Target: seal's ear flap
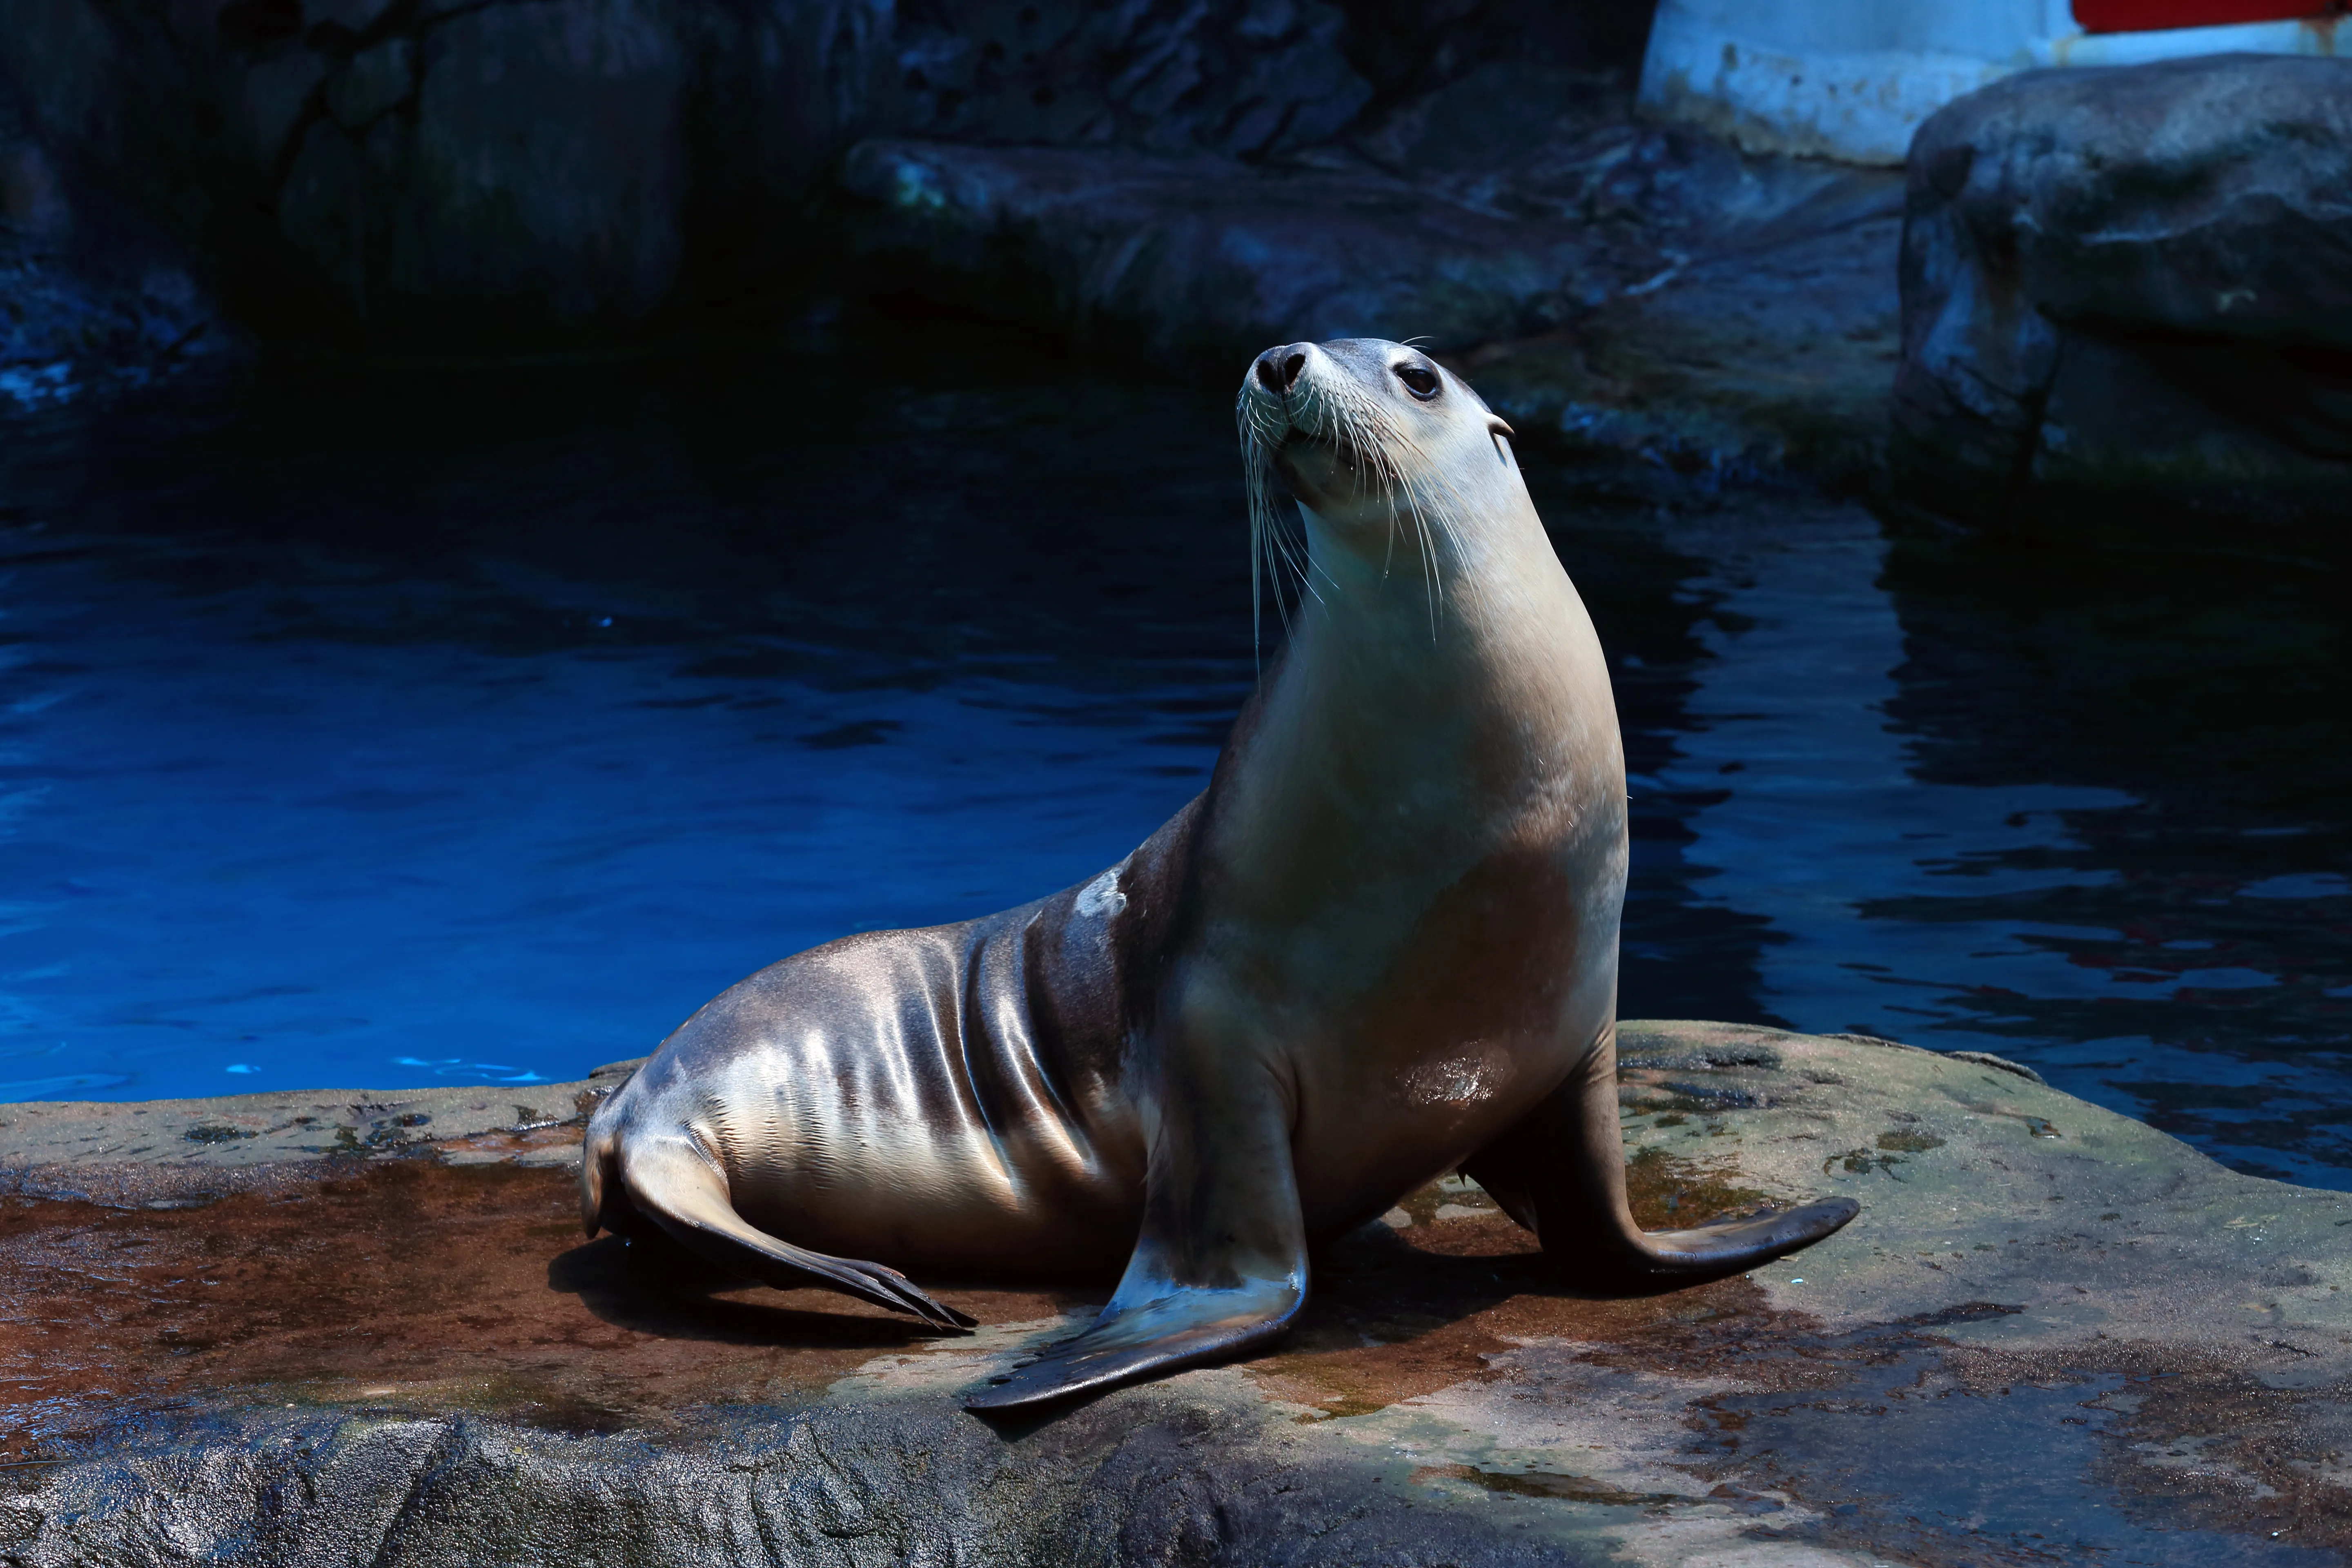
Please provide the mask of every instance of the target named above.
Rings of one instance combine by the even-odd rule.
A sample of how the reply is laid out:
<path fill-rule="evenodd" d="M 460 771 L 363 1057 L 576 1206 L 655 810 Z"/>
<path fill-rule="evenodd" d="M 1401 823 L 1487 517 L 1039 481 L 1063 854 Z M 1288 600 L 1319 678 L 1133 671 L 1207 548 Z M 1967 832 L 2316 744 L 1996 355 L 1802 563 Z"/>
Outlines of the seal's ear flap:
<path fill-rule="evenodd" d="M 1489 436 L 1494 439 L 1499 458 L 1507 464 L 1511 456 L 1503 445 L 1504 440 L 1516 440 L 1515 432 L 1506 420 L 1490 413 L 1488 418 Z"/>
<path fill-rule="evenodd" d="M 1180 1071 L 1171 1062 L 1153 1131 L 1141 1235 L 1116 1293 L 1092 1325 L 966 1397 L 970 1409 L 998 1409 L 1055 1400 L 1225 1357 L 1283 1331 L 1305 1302 L 1307 1265 L 1303 1224 L 1291 1158 L 1286 1099 L 1262 1067 L 1228 1073 Z"/>

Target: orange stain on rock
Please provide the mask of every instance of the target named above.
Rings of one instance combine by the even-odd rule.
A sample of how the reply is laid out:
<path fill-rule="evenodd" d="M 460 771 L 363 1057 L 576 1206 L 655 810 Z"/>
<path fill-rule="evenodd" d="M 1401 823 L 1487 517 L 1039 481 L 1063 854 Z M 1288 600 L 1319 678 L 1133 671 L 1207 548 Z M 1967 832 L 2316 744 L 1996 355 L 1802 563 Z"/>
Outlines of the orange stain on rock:
<path fill-rule="evenodd" d="M 823 1290 L 775 1291 L 712 1274 L 669 1248 L 580 1235 L 575 1179 L 565 1170 L 383 1162 L 352 1175 L 233 1195 L 202 1206 L 158 1210 L 19 1197 L 0 1205 L 0 1460 L 14 1458 L 198 1393 L 266 1400 L 478 1408 L 578 1430 L 653 1422 L 683 1405 L 804 1398 L 879 1354 L 917 1347 L 930 1337 L 910 1321 Z M 942 1297 L 987 1323 L 1034 1320 L 1061 1310 L 1065 1297 L 1039 1290 L 950 1289 Z"/>
<path fill-rule="evenodd" d="M 106 1426 L 193 1397 L 480 1411 L 581 1431 L 660 1423 L 684 1406 L 805 1400 L 877 1357 L 940 1342 L 909 1320 L 824 1290 L 776 1291 L 717 1274 L 664 1244 L 580 1237 L 574 1177 L 560 1169 L 389 1159 L 340 1176 L 284 1182 L 190 1206 L 162 1208 L 21 1197 L 0 1202 L 0 1461 L 53 1451 Z M 1758 1312 L 1761 1297 L 1737 1279 L 1659 1297 L 1593 1300 L 1563 1290 L 1536 1242 L 1473 1186 L 1453 1182 L 1411 1194 L 1402 1233 L 1376 1225 L 1319 1255 L 1311 1305 L 1276 1353 L 1246 1364 L 1266 1393 L 1333 1415 L 1360 1413 L 1491 1373 L 1486 1359 L 1528 1338 L 1622 1342 L 1671 1325 Z M 1750 1196 L 1687 1163 L 1636 1161 L 1633 1195 L 1645 1224 L 1691 1223 Z M 1037 1321 L 1100 1300 L 1101 1289 L 950 1289 L 938 1295 L 986 1324 Z"/>

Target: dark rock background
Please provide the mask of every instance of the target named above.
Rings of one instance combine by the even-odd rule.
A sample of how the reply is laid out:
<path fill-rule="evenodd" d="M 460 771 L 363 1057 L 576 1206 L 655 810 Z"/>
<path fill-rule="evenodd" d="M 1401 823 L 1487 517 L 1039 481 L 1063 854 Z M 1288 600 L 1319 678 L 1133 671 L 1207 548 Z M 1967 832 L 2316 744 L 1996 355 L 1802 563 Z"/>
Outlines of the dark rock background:
<path fill-rule="evenodd" d="M 175 245 L 229 313 L 263 333 L 357 346 L 528 347 L 604 338 L 752 285 L 787 253 L 841 136 L 870 115 L 888 79 L 887 8 L 856 0 L 733 5 L 682 0 L 204 0 L 152 8 L 80 0 L 10 0 L 0 7 L 0 58 L 74 201 L 124 211 Z"/>
<path fill-rule="evenodd" d="M 1904 357 L 1895 387 L 1895 456 L 1905 492 L 1933 511 L 1979 526 L 2133 543 L 2187 526 L 2307 543 L 2341 536 L 2352 508 L 2352 60 L 2236 56 L 2102 71 L 2028 73 L 1952 103 L 1924 124 L 1912 148 L 1902 265 Z"/>
<path fill-rule="evenodd" d="M 149 248 L 133 244 L 106 245 L 88 224 L 78 224 L 53 162 L 36 138 L 22 102 L 5 78 L 0 78 L 0 409 L 64 403 L 89 392 L 145 384 L 220 347 L 225 336 L 193 279 Z"/>
<path fill-rule="evenodd" d="M 1621 0 L 1563 18 L 1534 0 L 924 0 L 897 9 L 884 0 L 181 0 L 151 7 L 90 0 L 0 0 L 0 72 L 15 84 L 23 119 L 75 206 L 104 210 L 182 256 L 228 313 L 265 336 L 350 346 L 503 351 L 609 343 L 694 321 L 772 292 L 832 258 L 831 172 L 853 141 L 884 132 L 952 142 L 1087 147 L 1265 161 L 1331 142 L 1487 60 L 1508 53 L 1628 74 L 1640 58 L 1646 7 Z"/>
<path fill-rule="evenodd" d="M 1839 487 L 1883 458 L 1884 405 L 1895 363 L 1900 177 L 1821 163 L 1748 156 L 1707 136 L 1633 118 L 1628 77 L 1521 57 L 1483 60 L 1322 143 L 1279 157 L 1238 161 L 1202 151 L 987 144 L 877 136 L 852 147 L 840 174 L 844 189 L 869 205 L 844 231 L 866 279 L 944 305 L 1013 317 L 1076 342 L 1222 380 L 1269 342 L 1362 335 L 1416 341 L 1454 360 L 1527 435 L 1713 470 L 1795 465 Z M 1822 410 L 1843 434 L 1820 440 Z"/>
<path fill-rule="evenodd" d="M 2108 542 L 2298 552 L 2339 537 L 2352 481 L 2352 61 L 2246 57 L 2017 76 L 1951 105 L 1921 131 L 1904 190 L 1886 173 L 1759 155 L 1632 112 L 1650 0 L 0 0 L 0 405 L 145 381 L 237 340 L 383 355 L 600 353 L 753 336 L 828 293 L 877 292 L 1013 318 L 1069 344 L 1221 378 L 1267 342 L 1362 334 L 1416 339 L 1458 362 L 1528 437 L 1712 476 L 1788 476 L 1960 524 Z"/>

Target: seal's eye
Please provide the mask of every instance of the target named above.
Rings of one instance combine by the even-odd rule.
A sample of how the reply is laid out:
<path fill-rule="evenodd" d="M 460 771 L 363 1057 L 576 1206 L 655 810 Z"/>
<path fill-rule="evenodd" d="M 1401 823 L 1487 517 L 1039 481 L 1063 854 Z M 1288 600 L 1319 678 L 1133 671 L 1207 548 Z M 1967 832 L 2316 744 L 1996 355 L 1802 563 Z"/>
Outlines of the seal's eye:
<path fill-rule="evenodd" d="M 1415 398 L 1423 401 L 1434 399 L 1440 389 L 1440 381 L 1436 374 L 1423 365 L 1406 363 L 1395 367 L 1395 374 Z"/>

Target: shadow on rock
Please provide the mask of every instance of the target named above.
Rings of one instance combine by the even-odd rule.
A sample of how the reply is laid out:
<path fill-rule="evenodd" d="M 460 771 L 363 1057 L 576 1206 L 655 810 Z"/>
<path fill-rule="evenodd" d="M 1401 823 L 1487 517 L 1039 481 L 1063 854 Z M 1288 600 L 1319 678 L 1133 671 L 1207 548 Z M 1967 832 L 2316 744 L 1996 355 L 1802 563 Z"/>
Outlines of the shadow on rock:
<path fill-rule="evenodd" d="M 731 1299 L 719 1293 L 754 1288 L 702 1262 L 664 1238 L 625 1238 L 608 1235 L 562 1252 L 548 1263 L 549 1289 L 577 1297 L 591 1314 L 614 1326 L 666 1339 L 750 1345 L 784 1345 L 807 1348 L 887 1350 L 911 1345 L 938 1337 L 936 1331 L 913 1320 L 814 1310 Z"/>

